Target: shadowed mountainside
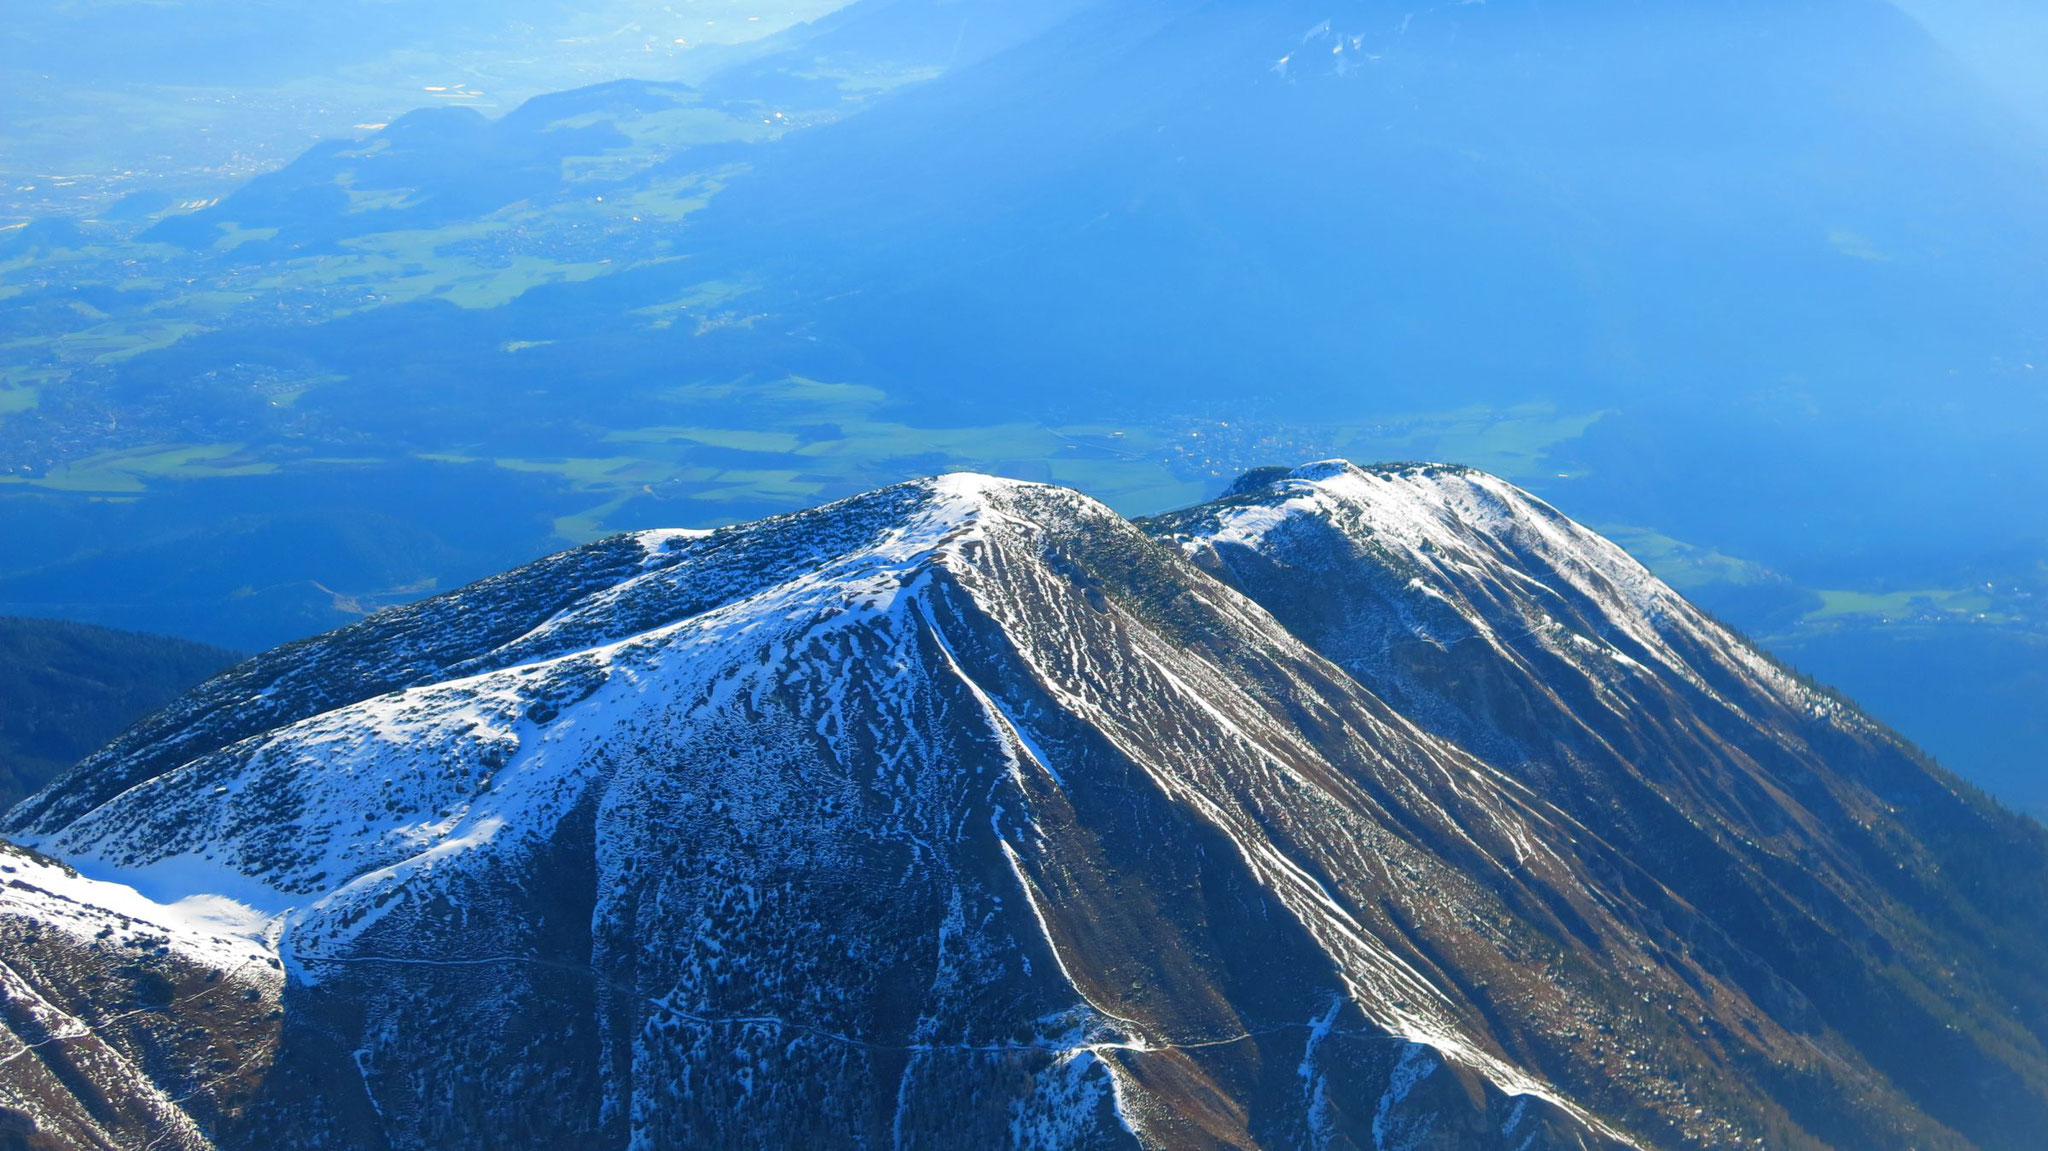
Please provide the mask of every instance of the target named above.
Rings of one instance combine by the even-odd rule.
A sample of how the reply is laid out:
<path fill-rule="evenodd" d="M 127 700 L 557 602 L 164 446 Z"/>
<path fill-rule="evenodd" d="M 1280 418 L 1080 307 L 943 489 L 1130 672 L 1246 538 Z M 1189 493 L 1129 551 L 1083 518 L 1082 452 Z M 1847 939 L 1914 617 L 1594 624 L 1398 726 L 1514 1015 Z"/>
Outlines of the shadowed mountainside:
<path fill-rule="evenodd" d="M 239 659 L 227 650 L 175 638 L 106 629 L 67 621 L 0 617 L 0 804 L 12 805 L 155 709 Z"/>

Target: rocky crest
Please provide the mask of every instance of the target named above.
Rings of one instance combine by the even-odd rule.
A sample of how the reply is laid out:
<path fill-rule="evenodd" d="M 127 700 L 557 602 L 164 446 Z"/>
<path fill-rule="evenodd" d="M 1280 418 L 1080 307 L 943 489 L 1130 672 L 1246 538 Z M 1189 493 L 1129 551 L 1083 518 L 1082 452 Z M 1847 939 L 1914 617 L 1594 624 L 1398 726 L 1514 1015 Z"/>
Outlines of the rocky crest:
<path fill-rule="evenodd" d="M 944 476 L 733 529 L 620 536 L 251 660 L 199 689 L 13 811 L 8 836 L 79 870 L 24 857 L 0 907 L 0 973 L 50 1009 L 9 1015 L 0 1101 L 59 1139 L 110 1146 L 647 1147 L 759 1144 L 1474 1147 L 2015 1147 L 2048 1124 L 2047 835 L 1974 794 L 1845 702 L 1803 682 L 1694 609 L 1615 547 L 1502 481 L 1458 468 L 1330 464 L 1255 473 L 1217 503 L 1136 524 L 1069 490 L 974 476 Z M 156 999 L 124 1015 L 102 993 L 142 935 L 163 935 Z M 135 1031 L 145 1015 L 186 1047 Z"/>

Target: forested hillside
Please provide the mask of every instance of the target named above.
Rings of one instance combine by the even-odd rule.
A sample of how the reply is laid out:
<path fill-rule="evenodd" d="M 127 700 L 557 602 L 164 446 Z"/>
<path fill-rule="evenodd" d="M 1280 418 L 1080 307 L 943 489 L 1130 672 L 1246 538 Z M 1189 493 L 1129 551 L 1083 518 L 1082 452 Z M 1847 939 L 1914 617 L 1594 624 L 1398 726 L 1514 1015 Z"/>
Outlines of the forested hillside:
<path fill-rule="evenodd" d="M 164 703 L 239 658 L 234 652 L 175 638 L 108 629 L 59 620 L 0 617 L 0 806 L 9 806 Z"/>

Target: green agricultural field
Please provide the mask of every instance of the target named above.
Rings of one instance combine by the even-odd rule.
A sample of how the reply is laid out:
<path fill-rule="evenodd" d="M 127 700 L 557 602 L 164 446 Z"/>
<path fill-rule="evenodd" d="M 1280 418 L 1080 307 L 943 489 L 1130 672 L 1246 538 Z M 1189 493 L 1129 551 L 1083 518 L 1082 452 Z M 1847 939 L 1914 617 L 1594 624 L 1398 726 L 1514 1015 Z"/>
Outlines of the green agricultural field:
<path fill-rule="evenodd" d="M 11 374 L 4 383 L 0 383 L 0 417 L 33 409 L 39 401 L 36 385 L 30 381 L 50 378 L 48 373 L 40 375 L 25 372 L 18 375 Z"/>
<path fill-rule="evenodd" d="M 228 478 L 269 474 L 278 470 L 277 464 L 254 457 L 243 443 L 204 445 L 158 445 L 102 453 L 57 466 L 41 477 L 0 476 L 0 483 L 30 486 L 50 491 L 103 495 L 140 495 L 158 481 Z"/>
<path fill-rule="evenodd" d="M 1556 475 L 1548 457 L 1557 446 L 1583 436 L 1605 414 L 1599 411 L 1565 412 L 1548 403 L 1532 403 L 1503 408 L 1476 406 L 1439 412 L 1387 417 L 1368 427 L 1351 430 L 1336 454 L 1360 461 L 1406 459 L 1462 463 L 1520 481 Z"/>
<path fill-rule="evenodd" d="M 1845 590 L 1819 590 L 1824 605 L 1807 615 L 1810 621 L 1819 622 L 1857 617 L 1894 619 L 1933 614 L 1982 617 L 1989 622 L 1994 618 L 1994 600 L 1983 589 L 1923 589 L 1879 593 Z M 2008 618 L 2000 613 L 1996 618 L 2001 623 Z"/>
<path fill-rule="evenodd" d="M 1618 524 L 1598 524 L 1595 529 L 1618 544 L 1667 582 L 1682 591 L 1717 585 L 1750 585 L 1779 578 L 1768 569 L 1752 562 L 1712 549 L 1695 546 L 1646 527 Z"/>
<path fill-rule="evenodd" d="M 679 445 L 694 444 L 747 452 L 786 453 L 798 451 L 803 445 L 802 437 L 790 432 L 767 430 L 664 426 L 608 432 L 603 438 L 608 442 L 648 445 Z"/>

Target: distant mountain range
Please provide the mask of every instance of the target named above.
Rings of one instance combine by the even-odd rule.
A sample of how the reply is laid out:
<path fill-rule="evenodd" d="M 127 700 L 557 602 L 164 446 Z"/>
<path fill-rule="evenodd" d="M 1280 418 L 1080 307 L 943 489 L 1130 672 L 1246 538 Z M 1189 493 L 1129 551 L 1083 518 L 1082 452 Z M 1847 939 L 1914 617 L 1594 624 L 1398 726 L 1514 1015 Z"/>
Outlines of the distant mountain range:
<path fill-rule="evenodd" d="M 2048 1112 L 2048 830 L 1986 800 L 1845 700 L 1763 656 L 1599 536 L 1503 480 L 1459 467 L 1325 463 L 1250 472 L 1214 503 L 1138 522 L 1056 486 L 955 473 L 733 528 L 620 535 L 251 659 L 186 696 L 10 812 L 0 924 L 7 1025 L 0 1091 L 17 1139 L 62 1146 L 484 1148 L 783 1146 L 1547 1148 L 2035 1148 Z"/>
<path fill-rule="evenodd" d="M 919 475 L 967 469 L 1086 490 L 1126 515 L 1215 497 L 1236 473 L 1274 458 L 1435 458 L 1479 466 L 1567 502 L 1692 597 L 1806 667 L 1846 685 L 1970 779 L 2048 813 L 2048 153 L 2038 126 L 1896 5 L 1879 0 L 1674 0 L 1620 10 L 1528 1 L 1330 6 L 1296 0 L 805 0 L 813 20 L 712 53 L 743 9 L 779 26 L 800 11 L 751 8 L 677 9 L 593 27 L 629 5 L 351 3 L 309 17 L 299 30 L 346 28 L 264 59 L 302 101 L 337 95 L 309 77 L 385 38 L 466 45 L 543 72 L 628 55 L 645 63 L 640 77 L 539 96 L 483 112 L 514 77 L 477 65 L 470 49 L 404 64 L 451 74 L 381 88 L 376 116 L 348 114 L 330 136 L 261 172 L 177 194 L 167 185 L 0 232 L 0 610 L 201 637 L 255 651 L 613 532 L 657 524 L 722 525 L 849 496 Z M 44 82 L 63 59 L 110 71 L 139 55 L 176 72 L 151 151 L 226 133 L 192 85 L 282 27 L 255 0 L 41 6 L 12 36 L 30 127 L 90 150 L 91 122 L 148 125 L 107 108 L 105 84 Z M 215 51 L 166 59 L 160 29 L 210 30 Z M 73 175 L 22 178 L 23 197 L 71 196 Z"/>

